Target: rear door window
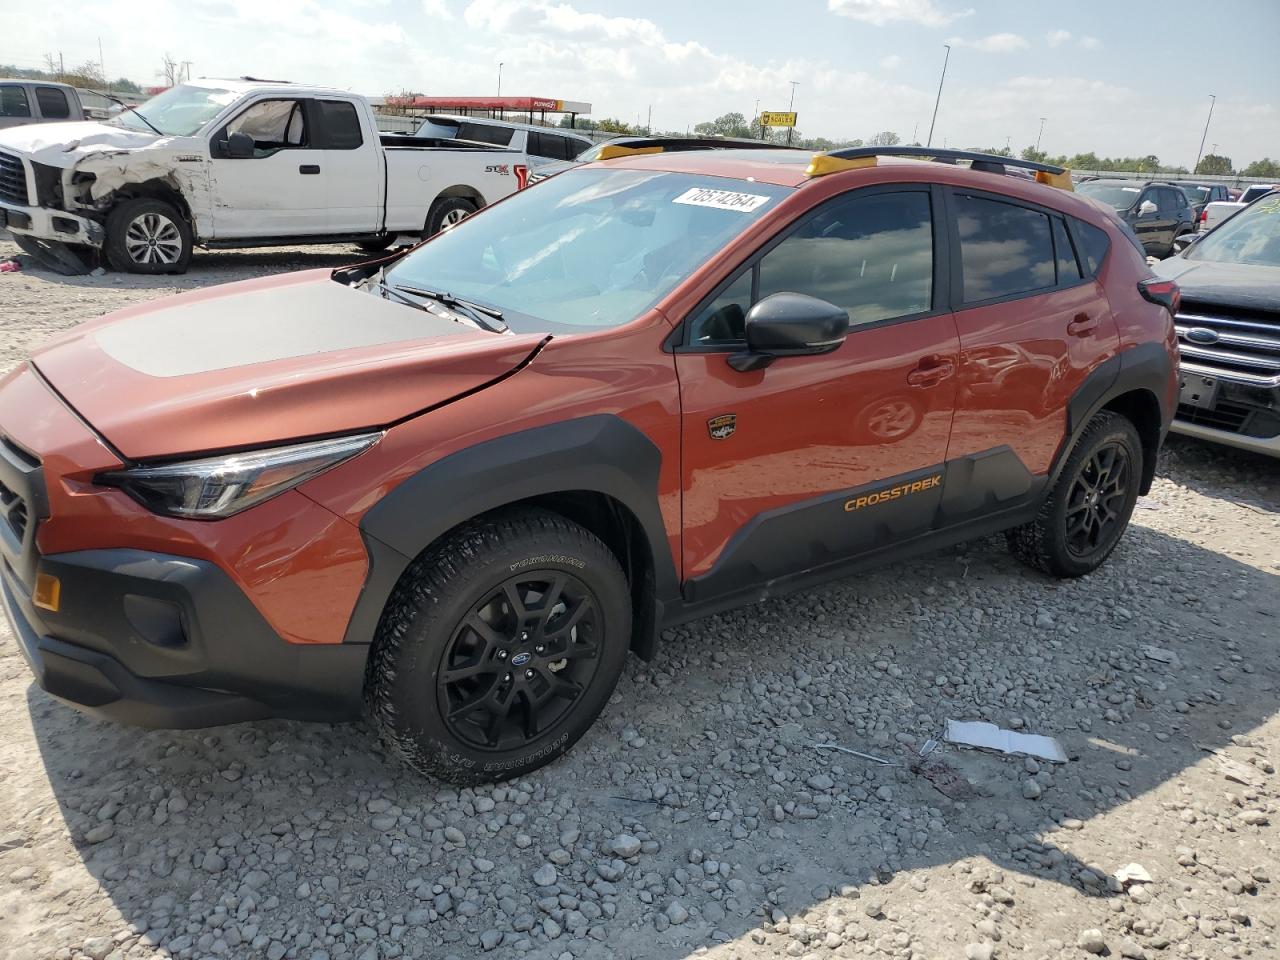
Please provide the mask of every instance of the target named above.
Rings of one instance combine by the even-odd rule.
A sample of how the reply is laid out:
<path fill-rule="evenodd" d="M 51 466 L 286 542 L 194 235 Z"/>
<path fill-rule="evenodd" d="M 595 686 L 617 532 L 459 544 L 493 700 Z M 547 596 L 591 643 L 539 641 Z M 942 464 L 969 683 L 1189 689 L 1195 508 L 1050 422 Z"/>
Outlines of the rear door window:
<path fill-rule="evenodd" d="M 1176 217 L 1181 209 L 1188 205 L 1185 194 L 1173 189 L 1161 188 L 1155 190 L 1158 213 L 1161 217 Z"/>
<path fill-rule="evenodd" d="M 1061 285 L 1073 283 L 1081 279 L 1082 275 L 1072 242 L 1067 232 L 1064 221 L 1059 217 L 1052 218 L 1054 248 L 1057 267 L 1057 282 Z"/>
<path fill-rule="evenodd" d="M 358 149 L 363 143 L 358 113 L 354 104 L 344 101 L 316 100 L 314 104 L 316 122 L 312 138 L 312 145 L 319 149 L 342 150 Z"/>
<path fill-rule="evenodd" d="M 26 92 L 23 86 L 14 84 L 0 85 L 0 117 L 8 117 L 29 118 L 32 114 Z"/>
<path fill-rule="evenodd" d="M 65 91 L 56 88 L 44 86 L 37 86 L 35 90 L 36 99 L 42 116 L 47 119 L 68 119 L 71 114 L 70 106 Z"/>
<path fill-rule="evenodd" d="M 536 132 L 530 132 L 528 139 L 528 152 L 532 155 L 555 160 L 568 160 L 573 159 L 578 151 L 573 143 L 567 138 L 559 135 Z"/>
<path fill-rule="evenodd" d="M 513 128 L 493 125 L 471 123 L 463 121 L 459 126 L 458 138 L 460 139 L 500 146 L 509 146 L 514 132 Z"/>
<path fill-rule="evenodd" d="M 1019 205 L 958 193 L 954 197 L 960 245 L 963 281 L 963 302 L 970 303 L 1028 295 L 1055 286 L 1057 272 L 1049 217 L 1044 213 Z"/>
<path fill-rule="evenodd" d="M 1079 246 L 1080 257 L 1088 278 L 1092 278 L 1099 272 L 1110 246 L 1110 240 L 1106 232 L 1084 221 L 1072 218 L 1072 227 Z M 1131 242 L 1142 252 L 1136 238 Z"/>

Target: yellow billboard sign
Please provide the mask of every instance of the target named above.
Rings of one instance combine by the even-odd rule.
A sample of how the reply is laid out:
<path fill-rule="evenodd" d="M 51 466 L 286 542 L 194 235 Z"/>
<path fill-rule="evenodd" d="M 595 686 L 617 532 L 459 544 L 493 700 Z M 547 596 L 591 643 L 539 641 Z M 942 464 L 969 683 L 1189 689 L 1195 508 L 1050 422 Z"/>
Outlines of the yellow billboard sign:
<path fill-rule="evenodd" d="M 760 122 L 762 127 L 795 127 L 797 115 L 795 112 L 762 112 Z"/>

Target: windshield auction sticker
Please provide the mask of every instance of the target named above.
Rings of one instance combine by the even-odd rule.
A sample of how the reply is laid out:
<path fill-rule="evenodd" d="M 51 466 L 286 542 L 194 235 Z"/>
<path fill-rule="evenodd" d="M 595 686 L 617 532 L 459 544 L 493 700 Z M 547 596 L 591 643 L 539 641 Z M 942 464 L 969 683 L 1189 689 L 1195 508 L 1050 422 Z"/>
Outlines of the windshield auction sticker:
<path fill-rule="evenodd" d="M 671 202 L 676 203 L 727 210 L 745 212 L 752 212 L 768 202 L 770 197 L 702 187 L 694 187 L 677 197 Z"/>

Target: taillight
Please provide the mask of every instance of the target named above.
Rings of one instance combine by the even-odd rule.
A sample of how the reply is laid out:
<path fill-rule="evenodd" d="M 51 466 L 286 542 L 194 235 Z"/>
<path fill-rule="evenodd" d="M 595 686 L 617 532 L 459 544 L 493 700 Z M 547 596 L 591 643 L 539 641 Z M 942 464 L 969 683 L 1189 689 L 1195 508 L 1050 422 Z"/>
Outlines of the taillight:
<path fill-rule="evenodd" d="M 1147 301 L 1165 307 L 1171 315 L 1176 315 L 1180 306 L 1180 289 L 1174 280 L 1153 278 L 1139 282 L 1138 287 L 1140 293 Z"/>
<path fill-rule="evenodd" d="M 1207 222 L 1207 208 L 1202 210 L 1198 218 L 1201 223 Z"/>

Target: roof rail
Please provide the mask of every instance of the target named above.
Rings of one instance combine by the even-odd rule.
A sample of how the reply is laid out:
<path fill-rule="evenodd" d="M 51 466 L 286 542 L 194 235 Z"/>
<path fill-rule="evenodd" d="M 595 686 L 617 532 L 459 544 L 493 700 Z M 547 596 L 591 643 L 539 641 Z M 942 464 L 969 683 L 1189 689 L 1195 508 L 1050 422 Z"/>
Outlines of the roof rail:
<path fill-rule="evenodd" d="M 1069 171 L 1063 167 L 994 154 L 957 150 L 912 146 L 872 146 L 864 147 L 842 148 L 815 155 L 806 172 L 811 176 L 819 176 L 839 170 L 873 165 L 879 156 L 912 157 L 947 163 L 969 161 L 970 169 L 1003 175 L 1009 166 L 1035 171 L 1037 182 L 1069 190 L 1071 186 Z"/>

